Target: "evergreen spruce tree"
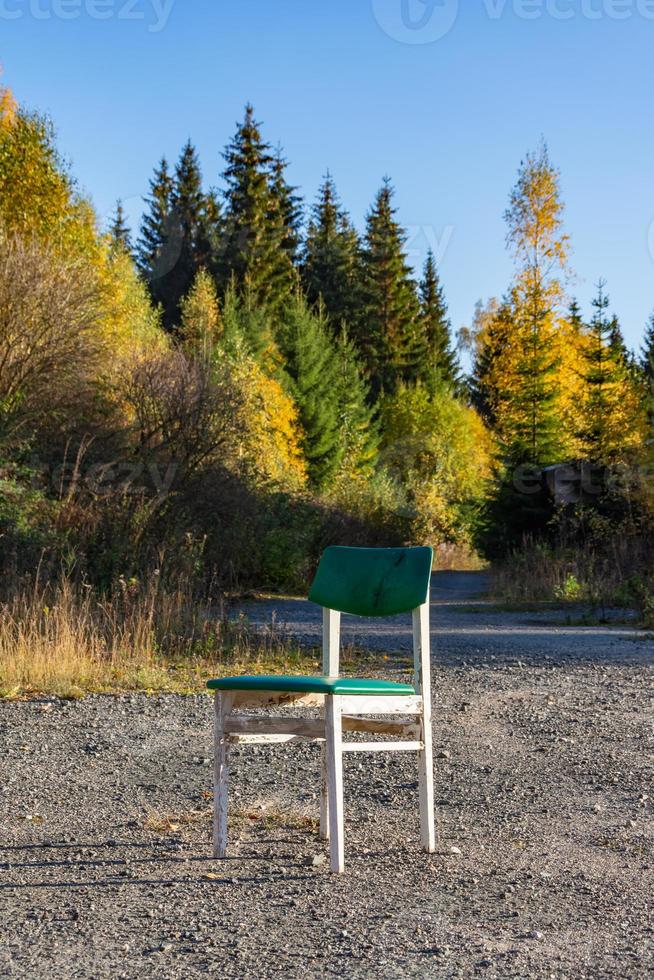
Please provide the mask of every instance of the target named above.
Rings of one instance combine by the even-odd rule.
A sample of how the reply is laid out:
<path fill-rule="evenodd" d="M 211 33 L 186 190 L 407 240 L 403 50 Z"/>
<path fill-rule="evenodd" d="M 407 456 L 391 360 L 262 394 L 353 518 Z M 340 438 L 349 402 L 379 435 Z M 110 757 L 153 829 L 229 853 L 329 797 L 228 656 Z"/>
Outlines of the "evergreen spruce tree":
<path fill-rule="evenodd" d="M 303 298 L 295 296 L 284 307 L 278 336 L 290 382 L 291 391 L 297 404 L 304 434 L 303 450 L 311 483 L 317 490 L 326 489 L 338 468 L 345 453 L 341 431 L 341 413 L 338 357 L 325 323 L 308 308 Z"/>
<path fill-rule="evenodd" d="M 163 317 L 164 326 L 170 330 L 179 325 L 180 305 L 183 297 L 188 293 L 199 270 L 210 265 L 212 259 L 209 231 L 207 224 L 207 198 L 203 192 L 201 171 L 196 150 L 189 140 L 183 148 L 175 170 L 175 176 L 171 198 L 171 236 L 175 243 L 177 260 L 167 276 L 167 293 Z"/>
<path fill-rule="evenodd" d="M 563 229 L 563 212 L 558 173 L 549 160 L 547 146 L 543 143 L 523 160 L 504 215 L 507 225 L 507 244 L 514 256 L 515 274 L 499 318 L 491 318 L 480 339 L 482 378 L 476 384 L 487 399 L 487 417 L 491 417 L 505 468 L 487 512 L 487 525 L 494 531 L 486 546 L 494 555 L 519 544 L 525 533 L 544 534 L 552 518 L 551 501 L 537 479 L 526 490 L 522 476 L 529 471 L 534 479 L 542 467 L 566 459 L 569 451 L 561 406 L 561 304 L 564 298 L 563 283 L 567 267 L 568 238 Z"/>
<path fill-rule="evenodd" d="M 610 323 L 607 316 L 609 298 L 604 291 L 605 281 L 600 279 L 597 288 L 597 296 L 591 301 L 595 311 L 588 326 L 588 335 L 589 343 L 585 353 L 586 367 L 584 378 L 586 387 L 585 398 L 585 426 L 581 434 L 588 455 L 591 460 L 598 462 L 605 460 L 606 440 L 605 428 L 607 409 L 607 399 L 609 387 L 613 380 L 614 367 L 610 343 Z"/>
<path fill-rule="evenodd" d="M 355 475 L 368 475 L 372 473 L 378 455 L 379 443 L 379 433 L 373 410 L 370 405 L 370 396 L 368 387 L 364 379 L 356 349 L 343 329 L 337 340 L 336 346 L 337 360 L 337 382 L 339 409 L 339 427 L 342 451 L 341 471 L 346 478 Z"/>
<path fill-rule="evenodd" d="M 400 381 L 413 382 L 419 377 L 426 351 L 425 339 L 420 322 L 420 308 L 416 289 L 403 248 L 407 236 L 395 218 L 396 210 L 392 205 L 393 191 L 390 180 L 386 178 L 367 217 L 364 257 L 364 319 L 355 336 L 370 375 L 373 395 L 377 396 L 382 391 L 393 393 Z"/>
<path fill-rule="evenodd" d="M 619 459 L 627 435 L 625 413 L 628 369 L 623 354 L 625 350 L 621 332 L 617 331 L 615 317 L 608 317 L 609 298 L 605 291 L 606 281 L 600 280 L 597 287 L 597 295 L 592 301 L 594 312 L 587 329 L 587 342 L 584 350 L 583 393 L 583 417 L 580 438 L 587 458 L 595 463 L 609 464 Z"/>
<path fill-rule="evenodd" d="M 116 202 L 116 207 L 109 231 L 113 247 L 122 247 L 126 252 L 131 253 L 132 248 L 131 233 L 130 229 L 128 225 L 124 209 L 120 199 Z"/>
<path fill-rule="evenodd" d="M 580 333 L 584 325 L 583 318 L 580 306 L 575 298 L 573 298 L 568 308 L 568 320 L 574 329 L 576 333 Z"/>
<path fill-rule="evenodd" d="M 491 557 L 504 556 L 512 548 L 519 547 L 526 536 L 544 534 L 552 517 L 552 504 L 544 482 L 539 475 L 542 467 L 560 458 L 561 449 L 558 404 L 558 356 L 547 339 L 551 337 L 548 306 L 537 294 L 531 303 L 514 289 L 484 325 L 483 338 L 477 350 L 473 402 L 494 432 L 504 465 L 504 470 L 487 505 L 482 534 L 484 550 Z"/>
<path fill-rule="evenodd" d="M 511 344 L 507 352 L 507 397 L 504 404 L 503 440 L 506 458 L 515 464 L 542 465 L 558 461 L 563 453 L 562 422 L 558 408 L 560 385 L 557 339 L 558 313 L 563 296 L 562 276 L 566 269 L 569 242 L 563 230 L 563 204 L 561 200 L 558 173 L 550 161 L 547 146 L 543 141 L 535 153 L 530 153 L 522 163 L 504 216 L 507 223 L 507 243 L 512 250 L 516 264 L 516 274 L 510 296 L 511 317 L 514 325 Z"/>
<path fill-rule="evenodd" d="M 284 232 L 282 246 L 294 266 L 298 263 L 302 232 L 303 212 L 302 197 L 296 193 L 297 188 L 289 185 L 286 179 L 286 169 L 288 164 L 283 156 L 281 147 L 278 147 L 272 161 L 272 171 L 271 190 L 274 201 L 282 217 Z"/>
<path fill-rule="evenodd" d="M 173 182 L 166 159 L 163 157 L 150 182 L 150 192 L 145 201 L 147 207 L 142 219 L 136 250 L 137 265 L 148 286 L 154 304 L 163 306 L 166 298 L 166 280 L 177 259 L 175 244 L 171 235 L 171 223 Z"/>
<path fill-rule="evenodd" d="M 482 314 L 483 326 L 476 341 L 472 385 L 472 404 L 494 430 L 504 461 L 510 468 L 523 465 L 542 466 L 558 459 L 560 451 L 560 421 L 558 413 L 558 353 L 546 342 L 550 332 L 547 323 L 548 311 L 537 298 L 530 307 L 513 289 L 496 310 L 487 315 Z"/>
<path fill-rule="evenodd" d="M 426 356 L 424 369 L 421 373 L 426 384 L 434 390 L 441 384 L 445 384 L 454 392 L 460 387 L 460 371 L 458 361 L 451 344 L 451 326 L 443 293 L 436 267 L 433 252 L 429 249 L 419 289 L 421 312 L 421 322 L 426 342 Z"/>
<path fill-rule="evenodd" d="M 272 377 L 278 377 L 282 371 L 282 356 L 279 349 L 268 311 L 257 304 L 248 287 L 239 290 L 233 279 L 225 292 L 222 304 L 222 317 L 224 326 L 223 337 L 223 346 L 233 351 L 242 349 L 251 357 Z"/>
<path fill-rule="evenodd" d="M 472 404 L 490 428 L 496 429 L 499 422 L 498 415 L 501 405 L 501 396 L 505 389 L 502 377 L 506 350 L 510 342 L 512 323 L 508 302 L 498 305 L 497 300 L 491 300 L 485 308 L 479 301 L 476 305 L 472 330 L 474 355 L 472 375 L 469 382 Z"/>
<path fill-rule="evenodd" d="M 284 245 L 288 238 L 288 230 L 281 204 L 273 192 L 272 168 L 274 163 L 269 146 L 263 139 L 251 105 L 247 105 L 243 123 L 239 126 L 224 155 L 227 164 L 223 175 L 226 183 L 225 200 L 225 236 L 219 267 L 219 279 L 222 289 L 226 289 L 232 279 L 240 290 L 247 287 L 254 302 L 274 314 L 278 312 L 291 291 L 295 281 L 293 265 Z"/>
<path fill-rule="evenodd" d="M 651 433 L 654 428 L 654 311 L 649 317 L 646 328 L 640 361 L 640 367 L 643 384 L 643 397 L 648 427 Z"/>
<path fill-rule="evenodd" d="M 301 273 L 303 286 L 310 303 L 317 307 L 321 305 L 336 333 L 345 323 L 352 334 L 356 334 L 358 321 L 361 311 L 362 287 L 361 248 L 358 236 L 347 214 L 341 207 L 332 177 L 328 172 L 319 190 L 317 200 L 312 209 L 306 237 Z"/>
<path fill-rule="evenodd" d="M 149 207 L 143 219 L 137 251 L 138 264 L 149 285 L 153 301 L 161 305 L 163 326 L 170 332 L 179 325 L 181 300 L 191 288 L 196 275 L 201 268 L 212 269 L 220 224 L 220 210 L 214 193 L 207 195 L 203 192 L 201 171 L 196 151 L 190 140 L 183 148 L 172 179 L 164 158 L 151 182 L 151 191 L 148 200 Z"/>
<path fill-rule="evenodd" d="M 200 246 L 198 260 L 202 263 L 202 267 L 207 269 L 215 279 L 219 269 L 219 258 L 223 244 L 224 225 L 222 209 L 218 193 L 213 187 L 204 196 L 204 205 L 199 230 L 199 238 Z"/>
<path fill-rule="evenodd" d="M 505 458 L 515 464 L 545 465 L 560 458 L 561 426 L 558 410 L 558 357 L 548 344 L 550 311 L 540 296 L 538 287 L 534 285 L 531 296 L 527 295 L 527 303 L 514 301 L 512 314 L 515 329 L 521 340 L 514 365 L 515 385 L 511 396 L 510 419 L 503 442 Z"/>
<path fill-rule="evenodd" d="M 616 360 L 625 366 L 629 366 L 630 362 L 630 353 L 626 345 L 618 317 L 614 314 L 610 319 L 608 326 L 609 345 Z"/>

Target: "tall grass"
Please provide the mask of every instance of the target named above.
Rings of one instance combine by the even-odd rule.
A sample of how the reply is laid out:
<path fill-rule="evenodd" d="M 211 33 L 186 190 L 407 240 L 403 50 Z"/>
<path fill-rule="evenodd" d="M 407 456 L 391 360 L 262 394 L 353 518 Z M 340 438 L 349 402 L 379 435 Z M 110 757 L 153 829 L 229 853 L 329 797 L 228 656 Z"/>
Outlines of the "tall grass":
<path fill-rule="evenodd" d="M 0 696 L 16 696 L 37 692 L 49 692 L 65 696 L 77 696 L 86 692 L 131 689 L 188 690 L 201 687 L 208 676 L 247 666 L 252 670 L 305 664 L 309 656 L 273 620 L 267 628 L 255 630 L 244 618 L 230 618 L 223 601 L 198 601 L 189 583 L 181 583 L 171 589 L 164 586 L 156 573 L 142 581 L 120 579 L 110 595 L 100 595 L 86 583 L 76 583 L 65 575 L 52 582 L 42 583 L 38 580 L 14 587 L 4 602 L 0 603 Z"/>
<path fill-rule="evenodd" d="M 654 570 L 651 559 L 652 541 L 645 536 L 622 534 L 618 530 L 601 541 L 594 540 L 582 541 L 566 547 L 528 541 L 493 570 L 493 593 L 499 597 L 515 602 L 550 601 L 573 601 L 584 602 L 603 611 L 612 606 L 630 607 L 638 611 L 644 624 L 651 625 L 654 621 Z"/>

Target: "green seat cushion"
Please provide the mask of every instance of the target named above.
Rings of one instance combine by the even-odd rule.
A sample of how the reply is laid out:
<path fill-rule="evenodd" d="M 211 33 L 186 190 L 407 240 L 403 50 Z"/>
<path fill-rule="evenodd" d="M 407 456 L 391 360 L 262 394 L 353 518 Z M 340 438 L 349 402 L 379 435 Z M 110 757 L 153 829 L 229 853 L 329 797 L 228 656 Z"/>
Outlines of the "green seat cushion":
<path fill-rule="evenodd" d="M 317 676 L 244 675 L 240 676 L 219 678 L 208 681 L 207 686 L 210 690 L 269 691 L 296 693 L 315 693 L 329 695 L 343 694 L 354 695 L 415 695 L 415 688 L 408 684 L 381 680 L 362 678 Z"/>
<path fill-rule="evenodd" d="M 415 609 L 428 599 L 433 550 L 429 547 L 389 548 L 365 548 L 330 546 L 323 553 L 308 598 L 321 606 L 360 616 L 379 617 L 397 614 Z"/>

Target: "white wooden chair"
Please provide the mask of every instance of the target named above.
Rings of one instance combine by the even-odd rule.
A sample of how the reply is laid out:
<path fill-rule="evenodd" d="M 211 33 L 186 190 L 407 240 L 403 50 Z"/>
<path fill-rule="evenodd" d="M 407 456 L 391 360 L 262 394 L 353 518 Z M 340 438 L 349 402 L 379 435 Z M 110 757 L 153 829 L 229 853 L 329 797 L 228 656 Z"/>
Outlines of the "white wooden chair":
<path fill-rule="evenodd" d="M 215 693 L 215 734 L 213 847 L 216 859 L 227 855 L 228 751 L 232 743 L 292 742 L 303 738 L 323 743 L 320 820 L 320 836 L 330 841 L 331 871 L 344 871 L 343 753 L 405 750 L 418 753 L 420 823 L 422 848 L 429 853 L 435 850 L 430 675 L 429 589 L 432 558 L 431 548 L 355 548 L 331 547 L 325 550 L 308 597 L 323 607 L 323 676 L 246 676 L 221 678 L 209 681 L 207 687 Z M 339 678 L 340 613 L 368 616 L 394 615 L 411 611 L 413 624 L 414 677 L 412 685 L 364 678 Z M 282 704 L 321 707 L 321 718 L 241 715 L 236 710 Z M 343 732 L 362 732 L 400 738 L 371 741 L 343 741 Z M 381 721 L 369 715 L 386 715 Z"/>

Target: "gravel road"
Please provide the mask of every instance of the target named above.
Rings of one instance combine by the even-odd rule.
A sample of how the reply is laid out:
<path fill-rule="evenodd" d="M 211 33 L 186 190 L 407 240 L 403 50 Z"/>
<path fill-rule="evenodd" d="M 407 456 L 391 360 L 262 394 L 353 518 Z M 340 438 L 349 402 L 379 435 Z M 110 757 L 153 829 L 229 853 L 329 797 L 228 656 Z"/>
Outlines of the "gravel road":
<path fill-rule="evenodd" d="M 415 763 L 410 756 L 359 755 L 346 758 L 346 875 L 331 876 L 317 832 L 317 747 L 238 749 L 232 769 L 231 854 L 224 862 L 211 861 L 209 841 L 211 725 L 209 697 L 134 696 L 0 703 L 0 976 L 34 978 L 330 977 L 645 978 L 654 970 L 653 744 L 654 642 L 631 627 L 569 627 L 563 612 L 503 613 L 483 599 L 484 577 L 473 573 L 436 574 L 432 597 L 434 716 L 438 845 L 434 856 L 419 853 Z M 388 671 L 401 676 L 411 644 L 406 616 L 382 624 L 356 620 L 358 643 L 390 654 Z M 315 640 L 321 627 L 317 609 L 302 601 L 259 602 L 246 610 L 254 622 L 268 623 L 272 612 L 300 637 Z"/>

